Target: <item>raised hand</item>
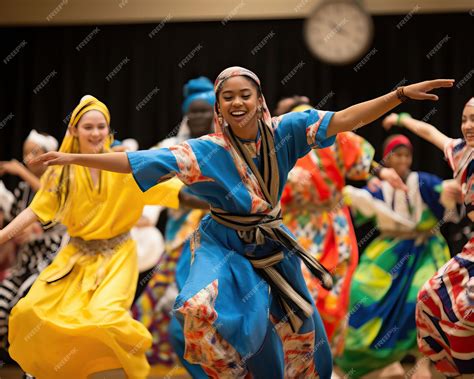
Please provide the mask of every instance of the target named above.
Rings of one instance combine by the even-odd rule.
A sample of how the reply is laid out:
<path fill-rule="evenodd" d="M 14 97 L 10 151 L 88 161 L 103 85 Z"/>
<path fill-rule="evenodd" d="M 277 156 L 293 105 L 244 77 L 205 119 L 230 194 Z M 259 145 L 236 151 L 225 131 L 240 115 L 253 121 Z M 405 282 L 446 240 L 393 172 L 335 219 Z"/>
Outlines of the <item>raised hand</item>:
<path fill-rule="evenodd" d="M 382 122 L 382 125 L 385 130 L 390 130 L 393 126 L 397 125 L 398 119 L 398 114 L 396 113 L 391 113 L 390 115 L 386 116 Z"/>
<path fill-rule="evenodd" d="M 368 187 L 370 191 L 375 192 L 381 188 L 382 187 L 382 183 L 380 179 L 374 176 L 367 182 L 367 187 Z"/>
<path fill-rule="evenodd" d="M 6 161 L 0 162 L 0 176 L 2 176 L 6 174 L 15 175 L 20 175 L 22 169 L 24 169 L 23 165 L 18 161 L 16 160 L 12 160 L 10 161 Z"/>
<path fill-rule="evenodd" d="M 448 88 L 452 87 L 454 83 L 454 79 L 437 79 L 433 80 L 425 81 L 409 85 L 403 88 L 404 95 L 411 99 L 416 100 L 430 100 L 437 101 L 439 96 L 429 93 L 431 90 L 439 88 Z"/>

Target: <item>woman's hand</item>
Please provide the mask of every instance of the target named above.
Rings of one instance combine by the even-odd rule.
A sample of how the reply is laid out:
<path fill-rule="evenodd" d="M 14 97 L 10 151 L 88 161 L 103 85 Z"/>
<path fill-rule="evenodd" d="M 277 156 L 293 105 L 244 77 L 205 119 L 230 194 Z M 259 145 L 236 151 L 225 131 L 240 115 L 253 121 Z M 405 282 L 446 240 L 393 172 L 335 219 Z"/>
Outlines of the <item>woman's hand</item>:
<path fill-rule="evenodd" d="M 447 212 L 445 214 L 445 219 L 452 222 L 457 223 L 460 221 L 456 206 L 456 203 L 462 203 L 462 192 L 461 185 L 454 179 L 450 179 L 442 181 L 442 188 L 440 196 L 440 202 L 444 207 Z"/>
<path fill-rule="evenodd" d="M 396 113 L 391 113 L 391 114 L 387 116 L 383 119 L 382 124 L 383 128 L 388 131 L 389 130 L 398 123 L 398 114 Z"/>
<path fill-rule="evenodd" d="M 36 214 L 30 209 L 32 208 L 27 207 L 18 215 L 4 228 L 0 230 L 0 245 L 4 244 L 9 240 L 13 238 L 20 232 L 36 221 L 38 221 Z"/>
<path fill-rule="evenodd" d="M 433 80 L 425 81 L 413 84 L 403 87 L 404 95 L 411 99 L 416 100 L 430 100 L 437 101 L 438 99 L 438 95 L 428 93 L 434 89 L 441 88 L 448 88 L 452 87 L 454 83 L 454 79 L 437 79 Z"/>
<path fill-rule="evenodd" d="M 408 188 L 394 169 L 392 168 L 383 167 L 380 171 L 379 175 L 381 179 L 388 182 L 393 188 L 401 190 L 407 193 L 408 189 Z"/>
<path fill-rule="evenodd" d="M 52 151 L 47 153 L 46 153 L 34 158 L 30 162 L 30 164 L 35 164 L 42 163 L 47 166 L 54 165 L 65 165 L 72 164 L 73 160 L 71 154 L 64 153 L 60 152 Z"/>
<path fill-rule="evenodd" d="M 15 244 L 19 246 L 24 244 L 27 243 L 34 238 L 32 225 L 30 225 L 17 233 L 12 239 L 15 243 Z"/>
<path fill-rule="evenodd" d="M 19 161 L 15 160 L 10 160 L 12 161 L 6 161 L 0 162 L 0 176 L 7 174 L 18 176 L 20 176 L 21 172 L 26 168 Z"/>
<path fill-rule="evenodd" d="M 28 226 L 22 230 L 17 233 L 13 238 L 13 241 L 18 245 L 22 245 L 31 241 L 37 239 L 43 234 L 43 230 L 40 223 L 38 222 L 34 222 L 34 223 Z"/>
<path fill-rule="evenodd" d="M 380 179 L 374 176 L 369 181 L 368 179 L 367 185 L 368 189 L 372 192 L 376 192 L 377 191 L 382 187 L 382 183 Z"/>
<path fill-rule="evenodd" d="M 450 179 L 448 180 L 444 180 L 442 186 L 442 190 L 446 195 L 447 196 L 455 202 L 461 204 L 462 202 L 462 189 L 460 184 L 454 179 Z"/>

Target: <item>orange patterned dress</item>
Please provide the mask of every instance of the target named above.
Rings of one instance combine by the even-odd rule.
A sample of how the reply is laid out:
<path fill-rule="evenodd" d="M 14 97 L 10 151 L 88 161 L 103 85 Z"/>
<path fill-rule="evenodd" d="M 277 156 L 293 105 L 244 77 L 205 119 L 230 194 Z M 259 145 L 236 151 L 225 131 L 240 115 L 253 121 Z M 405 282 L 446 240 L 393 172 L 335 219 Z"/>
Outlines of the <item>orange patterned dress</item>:
<path fill-rule="evenodd" d="M 334 354 L 342 353 L 344 334 L 347 323 L 347 312 L 349 301 L 350 282 L 358 261 L 358 246 L 348 207 L 343 203 L 342 192 L 346 179 L 359 180 L 367 180 L 374 153 L 373 147 L 363 138 L 351 132 L 338 134 L 335 144 L 324 149 L 314 150 L 299 160 L 288 176 L 288 181 L 282 196 L 282 205 L 285 225 L 295 234 L 300 244 L 327 268 L 332 273 L 334 280 L 334 288 L 327 292 L 304 266 L 303 272 L 308 287 L 322 318 Z"/>

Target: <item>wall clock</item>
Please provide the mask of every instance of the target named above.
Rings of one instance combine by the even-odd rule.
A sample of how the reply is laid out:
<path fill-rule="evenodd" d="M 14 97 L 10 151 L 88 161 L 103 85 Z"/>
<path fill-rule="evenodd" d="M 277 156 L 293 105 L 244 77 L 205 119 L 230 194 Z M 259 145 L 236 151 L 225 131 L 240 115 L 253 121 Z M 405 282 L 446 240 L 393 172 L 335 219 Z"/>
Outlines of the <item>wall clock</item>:
<path fill-rule="evenodd" d="M 304 36 L 307 44 L 311 52 L 318 58 L 327 63 L 340 65 L 347 64 L 354 62 L 367 52 L 373 38 L 373 22 L 371 17 L 357 1 L 353 0 L 326 0 L 319 5 L 306 20 L 304 26 Z"/>

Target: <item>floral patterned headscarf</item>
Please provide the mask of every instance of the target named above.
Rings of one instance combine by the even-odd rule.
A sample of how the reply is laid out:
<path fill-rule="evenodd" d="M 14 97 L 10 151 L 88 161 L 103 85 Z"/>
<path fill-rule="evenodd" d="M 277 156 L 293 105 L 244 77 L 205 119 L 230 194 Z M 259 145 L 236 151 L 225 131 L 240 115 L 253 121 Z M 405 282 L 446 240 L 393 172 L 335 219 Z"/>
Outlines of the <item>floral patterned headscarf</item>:
<path fill-rule="evenodd" d="M 218 76 L 214 84 L 214 89 L 216 97 L 216 101 L 214 109 L 214 119 L 216 127 L 216 132 L 221 132 L 227 126 L 227 122 L 219 116 L 218 107 L 218 103 L 217 98 L 220 91 L 224 82 L 228 79 L 232 77 L 239 76 L 244 76 L 251 79 L 258 87 L 260 91 L 263 102 L 262 103 L 262 113 L 261 120 L 265 125 L 271 129 L 271 116 L 261 89 L 261 85 L 260 80 L 256 74 L 249 70 L 245 68 L 237 66 L 233 66 L 226 69 L 221 72 Z"/>

